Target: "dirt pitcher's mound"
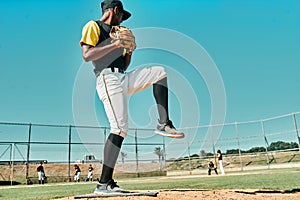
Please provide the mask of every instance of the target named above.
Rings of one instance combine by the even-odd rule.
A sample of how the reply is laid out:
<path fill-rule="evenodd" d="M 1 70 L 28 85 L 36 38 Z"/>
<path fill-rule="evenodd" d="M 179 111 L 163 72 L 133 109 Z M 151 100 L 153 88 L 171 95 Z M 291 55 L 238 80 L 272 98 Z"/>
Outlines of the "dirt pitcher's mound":
<path fill-rule="evenodd" d="M 194 191 L 184 190 L 177 190 L 175 191 L 159 191 L 158 196 L 156 197 L 147 197 L 143 196 L 133 197 L 107 197 L 104 199 L 111 200 L 194 200 L 198 199 L 213 200 L 245 200 L 243 199 L 252 200 L 267 200 L 265 199 L 272 200 L 300 200 L 300 192 L 294 193 L 263 193 L 247 192 L 243 193 L 239 192 L 235 192 L 238 190 L 215 190 L 205 191 L 197 190 L 199 191 L 192 190 Z M 67 197 L 66 198 L 62 198 L 59 200 L 73 200 L 75 197 Z M 99 200 L 104 198 L 94 198 L 89 200 Z M 87 200 L 89 199 L 82 199 Z"/>

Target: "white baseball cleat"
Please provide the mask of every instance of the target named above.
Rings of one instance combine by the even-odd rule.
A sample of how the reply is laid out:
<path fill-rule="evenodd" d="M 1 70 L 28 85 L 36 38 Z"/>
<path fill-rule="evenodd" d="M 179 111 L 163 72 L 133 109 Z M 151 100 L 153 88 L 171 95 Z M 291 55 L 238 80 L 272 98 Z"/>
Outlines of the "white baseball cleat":
<path fill-rule="evenodd" d="M 175 127 L 173 126 L 172 121 L 168 120 L 167 122 L 162 124 L 158 123 L 157 128 L 155 131 L 155 133 L 166 137 L 175 138 L 184 138 L 184 136 L 185 136 L 183 132 L 181 132 L 177 131 Z"/>
<path fill-rule="evenodd" d="M 117 185 L 117 181 L 116 183 L 113 179 L 111 180 L 106 183 L 97 183 L 96 190 L 95 188 L 94 194 L 100 194 L 98 195 L 105 194 L 114 194 L 123 193 L 127 193 L 128 191 L 121 188 Z"/>

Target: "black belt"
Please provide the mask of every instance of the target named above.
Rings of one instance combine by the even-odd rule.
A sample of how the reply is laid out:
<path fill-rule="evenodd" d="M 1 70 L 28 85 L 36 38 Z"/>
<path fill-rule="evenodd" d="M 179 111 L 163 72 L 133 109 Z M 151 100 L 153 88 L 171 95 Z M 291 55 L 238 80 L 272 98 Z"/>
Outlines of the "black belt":
<path fill-rule="evenodd" d="M 124 69 L 113 67 L 109 67 L 107 68 L 111 69 L 112 72 L 124 73 L 126 71 Z"/>

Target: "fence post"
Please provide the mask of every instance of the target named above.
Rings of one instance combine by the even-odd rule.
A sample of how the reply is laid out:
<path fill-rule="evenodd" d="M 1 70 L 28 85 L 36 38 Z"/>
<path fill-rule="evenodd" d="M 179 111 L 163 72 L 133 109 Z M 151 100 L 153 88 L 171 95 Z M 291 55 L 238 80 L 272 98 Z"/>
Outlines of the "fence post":
<path fill-rule="evenodd" d="M 71 177 L 70 173 L 71 169 L 70 164 L 71 166 L 71 137 L 72 131 L 72 127 L 70 124 L 69 129 L 69 135 L 68 139 L 69 137 L 68 144 L 68 179 L 70 183 L 71 181 Z"/>
<path fill-rule="evenodd" d="M 267 158 L 268 170 L 270 167 L 270 165 L 268 153 L 268 148 L 267 150 L 268 145 L 266 139 L 265 131 L 264 126 L 264 124 L 262 120 L 261 122 L 262 132 L 265 143 L 265 146 Z"/>
<path fill-rule="evenodd" d="M 165 143 L 165 137 L 162 137 L 163 141 L 163 155 L 164 163 L 164 167 L 166 167 L 166 158 L 167 160 L 166 156 Z"/>
<path fill-rule="evenodd" d="M 26 180 L 26 184 L 29 184 L 29 180 L 28 182 L 29 178 L 28 179 L 29 175 L 29 169 L 30 153 L 30 149 L 31 137 L 31 133 L 32 125 L 30 122 L 29 127 L 28 136 L 27 151 L 26 167 L 26 178 L 25 176 Z"/>
<path fill-rule="evenodd" d="M 293 117 L 295 129 L 298 141 L 298 148 L 300 152 L 300 139 L 298 130 L 297 126 L 297 122 L 296 118 L 295 113 L 293 113 Z"/>
<path fill-rule="evenodd" d="M 104 127 L 104 145 L 106 142 L 106 127 Z M 103 159 L 104 161 L 104 158 Z"/>
<path fill-rule="evenodd" d="M 136 168 L 137 176 L 140 177 L 139 173 L 138 160 L 138 149 L 137 134 L 137 128 L 135 131 L 135 146 L 136 160 Z"/>
<path fill-rule="evenodd" d="M 189 166 L 189 173 L 191 176 L 192 172 L 191 163 L 190 150 L 190 146 L 188 140 L 187 142 L 188 148 L 188 152 Z"/>
<path fill-rule="evenodd" d="M 189 174 L 191 175 L 192 174 L 191 161 L 190 151 L 190 147 L 188 139 L 188 137 L 186 137 L 187 143 L 188 156 L 189 166 Z M 189 130 L 186 130 L 186 135 L 188 135 L 187 131 Z"/>
<path fill-rule="evenodd" d="M 241 169 L 242 172 L 243 170 L 243 165 L 242 161 L 241 152 L 240 143 L 238 133 L 238 125 L 236 121 L 235 123 L 235 131 L 236 129 L 235 133 L 236 131 L 236 136 L 238 145 L 239 157 Z"/>
<path fill-rule="evenodd" d="M 212 138 L 211 137 L 212 141 L 212 147 L 214 160 L 216 165 L 217 165 L 218 162 L 217 161 L 216 153 L 215 148 L 215 143 L 214 138 L 212 133 L 211 135 L 212 128 L 211 123 L 209 126 L 209 136 L 210 134 Z"/>
<path fill-rule="evenodd" d="M 11 182 L 11 187 L 13 184 L 14 170 L 14 143 L 11 143 L 11 150 L 10 154 L 11 168 L 11 178 L 10 176 Z"/>

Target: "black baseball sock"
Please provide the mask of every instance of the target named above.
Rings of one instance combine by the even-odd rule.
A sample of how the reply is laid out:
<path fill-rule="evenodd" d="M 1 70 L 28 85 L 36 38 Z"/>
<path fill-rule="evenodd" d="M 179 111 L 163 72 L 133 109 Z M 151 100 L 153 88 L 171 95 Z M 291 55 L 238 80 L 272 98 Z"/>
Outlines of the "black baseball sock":
<path fill-rule="evenodd" d="M 169 120 L 168 111 L 168 93 L 167 78 L 163 78 L 163 79 L 159 81 L 153 85 L 153 92 L 157 105 L 157 107 L 159 115 L 159 123 L 165 123 Z"/>
<path fill-rule="evenodd" d="M 105 144 L 104 151 L 104 159 L 102 171 L 100 181 L 100 183 L 106 183 L 110 180 L 112 179 L 114 169 L 121 147 L 124 138 L 118 135 L 114 134 L 111 133 L 108 138 Z"/>

